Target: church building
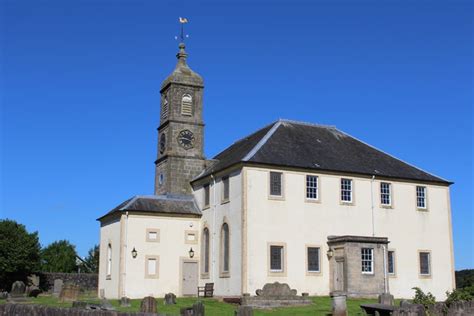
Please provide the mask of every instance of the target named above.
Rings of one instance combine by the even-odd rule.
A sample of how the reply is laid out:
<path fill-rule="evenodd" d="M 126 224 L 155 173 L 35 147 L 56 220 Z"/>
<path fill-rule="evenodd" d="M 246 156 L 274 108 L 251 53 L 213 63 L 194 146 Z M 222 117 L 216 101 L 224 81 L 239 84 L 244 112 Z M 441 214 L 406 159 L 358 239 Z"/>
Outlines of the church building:
<path fill-rule="evenodd" d="M 335 127 L 288 120 L 278 120 L 235 142 L 209 161 L 204 157 L 203 78 L 188 67 L 185 45 L 180 43 L 175 70 L 162 82 L 154 195 L 137 195 L 128 199 L 99 218 L 100 230 L 99 296 L 109 298 L 142 298 L 146 296 L 162 297 L 170 291 L 178 296 L 196 296 L 198 286 L 214 282 L 214 295 L 223 297 L 240 296 L 245 293 L 253 295 L 267 283 L 286 283 L 300 294 L 305 292 L 312 296 L 327 295 L 333 291 L 341 291 L 350 296 L 373 297 L 388 291 L 396 297 L 411 298 L 416 285 L 440 298 L 455 287 L 450 195 L 451 182 L 417 168 L 361 141 Z"/>

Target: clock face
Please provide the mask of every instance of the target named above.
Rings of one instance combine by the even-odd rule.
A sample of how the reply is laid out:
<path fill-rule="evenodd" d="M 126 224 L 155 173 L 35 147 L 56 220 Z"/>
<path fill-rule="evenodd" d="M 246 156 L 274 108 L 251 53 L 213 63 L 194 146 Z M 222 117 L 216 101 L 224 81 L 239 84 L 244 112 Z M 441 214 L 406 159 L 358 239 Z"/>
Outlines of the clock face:
<path fill-rule="evenodd" d="M 178 143 L 185 149 L 187 150 L 188 149 L 193 148 L 194 144 L 194 135 L 191 131 L 187 130 L 181 130 L 177 138 Z"/>
<path fill-rule="evenodd" d="M 166 146 L 166 135 L 163 133 L 160 137 L 159 148 L 160 148 L 159 150 L 162 155 L 165 150 Z"/>

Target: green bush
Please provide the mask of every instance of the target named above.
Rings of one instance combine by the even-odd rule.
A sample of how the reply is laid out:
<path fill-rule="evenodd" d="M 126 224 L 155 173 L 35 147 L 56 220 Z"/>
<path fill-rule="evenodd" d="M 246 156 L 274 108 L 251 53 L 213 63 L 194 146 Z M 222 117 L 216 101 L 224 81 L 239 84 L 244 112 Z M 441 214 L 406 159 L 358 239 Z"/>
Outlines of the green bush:
<path fill-rule="evenodd" d="M 411 288 L 415 290 L 415 295 L 412 301 L 416 304 L 421 304 L 427 309 L 432 305 L 436 304 L 436 299 L 434 295 L 430 292 L 426 293 L 426 294 L 418 287 Z"/>
<path fill-rule="evenodd" d="M 449 307 L 453 302 L 464 301 L 469 301 L 473 299 L 474 299 L 474 286 L 469 286 L 471 287 L 467 287 L 459 289 L 455 289 L 451 292 L 448 291 L 446 292 L 447 298 L 445 302 Z"/>

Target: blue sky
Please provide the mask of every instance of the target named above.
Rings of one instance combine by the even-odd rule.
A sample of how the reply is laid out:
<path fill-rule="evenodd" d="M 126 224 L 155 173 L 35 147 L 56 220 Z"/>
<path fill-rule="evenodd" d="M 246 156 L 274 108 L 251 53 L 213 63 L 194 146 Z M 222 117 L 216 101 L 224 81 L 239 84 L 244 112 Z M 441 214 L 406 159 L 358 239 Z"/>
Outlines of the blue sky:
<path fill-rule="evenodd" d="M 286 118 L 333 125 L 348 133 L 419 167 L 455 182 L 451 188 L 456 268 L 474 268 L 473 179 L 473 4 L 469 1 L 238 1 L 97 1 L 38 1 L 4 0 L 0 2 L 1 52 L 0 85 L 1 100 L 1 150 L 0 217 L 14 219 L 39 232 L 43 246 L 59 239 L 69 239 L 83 256 L 98 241 L 99 225 L 95 219 L 124 200 L 136 194 L 153 193 L 154 163 L 157 153 L 157 127 L 159 119 L 159 84 L 174 68 L 177 49 L 178 16 L 187 16 L 189 64 L 205 78 L 204 117 L 206 124 L 205 152 L 211 157 L 239 138 L 279 118 Z"/>

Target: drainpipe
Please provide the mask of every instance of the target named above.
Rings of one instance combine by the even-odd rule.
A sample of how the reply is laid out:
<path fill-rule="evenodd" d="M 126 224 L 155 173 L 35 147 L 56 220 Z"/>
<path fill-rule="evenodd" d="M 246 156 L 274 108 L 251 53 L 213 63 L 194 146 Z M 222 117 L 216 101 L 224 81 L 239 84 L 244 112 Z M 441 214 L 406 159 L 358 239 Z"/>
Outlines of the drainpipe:
<path fill-rule="evenodd" d="M 212 269 L 213 271 L 213 275 L 212 277 L 215 282 L 217 274 L 216 269 L 216 232 L 217 230 L 215 224 L 216 226 L 216 204 L 215 200 L 216 196 L 215 191 L 215 179 L 213 175 L 211 173 L 211 178 L 213 183 L 212 186 L 212 194 L 213 196 L 212 201 L 213 221 L 213 226 L 212 224 L 213 230 L 213 235 L 212 233 L 213 238 L 212 245 L 213 245 L 212 250 L 213 254 L 212 259 L 213 265 Z"/>
<path fill-rule="evenodd" d="M 124 254 L 124 269 L 123 276 L 122 297 L 126 297 L 126 281 L 127 267 L 127 263 L 128 243 L 128 223 L 129 213 L 130 212 L 126 211 L 125 231 L 125 235 Z"/>
<path fill-rule="evenodd" d="M 388 288 L 388 284 L 387 267 L 387 261 L 386 263 L 387 257 L 387 250 L 386 245 L 384 245 L 382 246 L 383 250 L 383 264 L 384 270 L 383 268 L 384 274 L 384 293 L 389 293 Z"/>
<path fill-rule="evenodd" d="M 371 203 L 372 227 L 372 237 L 375 237 L 375 231 L 374 214 L 374 201 L 373 186 L 375 178 L 375 175 L 372 176 L 371 185 Z"/>

